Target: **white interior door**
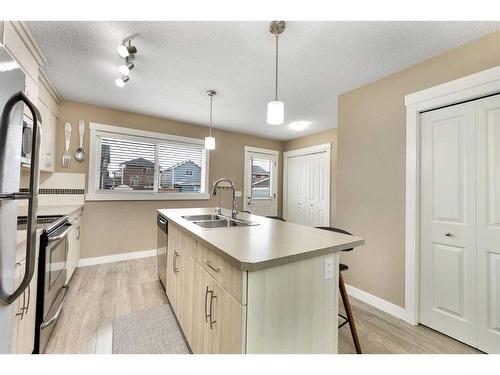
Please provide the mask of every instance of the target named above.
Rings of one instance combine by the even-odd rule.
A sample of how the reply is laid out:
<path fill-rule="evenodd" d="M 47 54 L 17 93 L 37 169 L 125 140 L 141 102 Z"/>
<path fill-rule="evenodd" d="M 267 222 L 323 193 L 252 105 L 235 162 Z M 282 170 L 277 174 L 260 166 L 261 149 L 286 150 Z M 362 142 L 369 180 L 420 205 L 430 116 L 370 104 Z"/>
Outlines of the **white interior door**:
<path fill-rule="evenodd" d="M 500 96 L 488 97 L 477 102 L 476 120 L 477 126 L 477 214 L 477 257 L 478 271 L 477 275 L 478 289 L 478 348 L 489 353 L 500 353 Z"/>
<path fill-rule="evenodd" d="M 330 226 L 330 144 L 317 148 L 299 150 L 288 152 L 284 154 L 285 162 L 286 183 L 285 187 L 286 191 L 286 198 L 284 203 L 287 221 L 312 226 Z"/>
<path fill-rule="evenodd" d="M 421 232 L 420 255 L 420 319 L 421 323 L 471 345 L 476 346 L 476 254 L 475 221 L 476 208 L 475 175 L 475 103 L 471 102 L 424 113 L 421 117 Z"/>
<path fill-rule="evenodd" d="M 244 210 L 250 211 L 253 214 L 264 216 L 277 216 L 277 206 L 278 192 L 277 188 L 278 170 L 278 161 L 279 151 L 267 150 L 245 147 L 245 167 Z"/>

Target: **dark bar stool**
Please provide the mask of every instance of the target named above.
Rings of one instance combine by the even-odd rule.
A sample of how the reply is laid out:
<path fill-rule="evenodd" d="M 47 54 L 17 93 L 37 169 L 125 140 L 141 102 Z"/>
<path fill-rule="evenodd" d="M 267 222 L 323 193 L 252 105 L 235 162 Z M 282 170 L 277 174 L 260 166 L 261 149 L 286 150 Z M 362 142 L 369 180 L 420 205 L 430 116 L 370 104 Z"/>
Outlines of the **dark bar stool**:
<path fill-rule="evenodd" d="M 278 220 L 285 222 L 286 220 L 280 217 L 276 216 L 266 216 L 266 218 L 268 218 Z"/>
<path fill-rule="evenodd" d="M 347 317 L 339 313 L 339 316 L 345 320 L 339 326 L 340 329 L 343 326 L 348 323 L 350 328 L 351 333 L 356 350 L 357 354 L 362 354 L 359 340 L 356 329 L 352 312 L 348 297 L 342 275 L 342 272 L 349 269 L 347 265 L 340 263 L 339 268 L 340 272 L 339 275 L 339 287 L 342 300 L 346 313 Z M 343 234 L 351 235 L 352 234 L 342 229 L 331 227 L 316 227 L 319 229 L 327 230 Z M 342 251 L 352 251 L 354 248 L 350 248 Z"/>

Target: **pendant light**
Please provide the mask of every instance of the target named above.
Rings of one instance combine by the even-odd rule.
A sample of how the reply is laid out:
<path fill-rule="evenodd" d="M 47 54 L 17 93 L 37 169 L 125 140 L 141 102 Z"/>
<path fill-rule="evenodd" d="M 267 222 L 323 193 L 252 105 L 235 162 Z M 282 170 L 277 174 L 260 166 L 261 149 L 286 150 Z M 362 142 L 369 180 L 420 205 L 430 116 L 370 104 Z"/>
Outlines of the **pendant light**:
<path fill-rule="evenodd" d="M 270 31 L 275 37 L 275 50 L 276 54 L 275 61 L 275 97 L 273 101 L 268 102 L 267 109 L 267 123 L 271 125 L 279 125 L 283 124 L 284 120 L 284 103 L 278 100 L 278 42 L 279 36 L 285 29 L 285 21 L 273 21 L 270 25 Z"/>
<path fill-rule="evenodd" d="M 211 131 L 212 133 L 212 116 L 213 98 L 216 94 L 216 90 L 209 90 L 205 93 L 210 97 L 210 107 L 209 124 L 210 128 L 209 132 L 209 136 L 205 137 L 205 149 L 210 150 L 214 150 L 215 148 L 215 139 L 216 138 L 212 137 Z"/>

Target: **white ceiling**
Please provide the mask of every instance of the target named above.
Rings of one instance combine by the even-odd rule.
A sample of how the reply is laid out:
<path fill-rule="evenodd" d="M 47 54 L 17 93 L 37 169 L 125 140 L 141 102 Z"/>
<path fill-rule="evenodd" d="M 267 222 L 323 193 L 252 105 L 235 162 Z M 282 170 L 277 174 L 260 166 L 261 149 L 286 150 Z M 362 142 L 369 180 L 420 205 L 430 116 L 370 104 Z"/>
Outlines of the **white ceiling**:
<path fill-rule="evenodd" d="M 47 60 L 43 69 L 60 94 L 66 99 L 203 125 L 207 125 L 209 100 L 205 93 L 206 89 L 215 89 L 218 93 L 214 100 L 214 127 L 239 132 L 283 140 L 336 127 L 337 95 L 358 87 L 494 31 L 500 26 L 499 22 L 289 22 L 280 39 L 280 99 L 285 102 L 285 124 L 281 126 L 266 125 L 266 103 L 274 97 L 274 37 L 268 32 L 268 22 L 28 22 L 29 27 L 42 48 Z M 119 76 L 117 68 L 122 62 L 115 50 L 125 37 L 134 33 L 139 34 L 134 43 L 138 50 L 135 69 L 130 73 L 130 81 L 123 90 L 115 86 L 114 80 Z M 309 129 L 299 132 L 289 129 L 288 124 L 297 120 L 305 120 L 313 122 Z"/>

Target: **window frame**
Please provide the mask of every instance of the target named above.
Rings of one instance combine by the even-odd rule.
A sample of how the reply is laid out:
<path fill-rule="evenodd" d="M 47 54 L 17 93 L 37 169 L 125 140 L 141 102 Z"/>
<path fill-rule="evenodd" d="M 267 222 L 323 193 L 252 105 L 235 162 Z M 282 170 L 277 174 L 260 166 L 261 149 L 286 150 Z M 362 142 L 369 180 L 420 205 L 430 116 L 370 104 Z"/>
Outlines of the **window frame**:
<path fill-rule="evenodd" d="M 209 161 L 209 151 L 203 148 L 204 143 L 203 139 L 192 138 L 168 134 L 115 126 L 92 122 L 89 123 L 90 135 L 90 145 L 88 179 L 88 184 L 86 198 L 87 201 L 96 201 L 105 200 L 109 201 L 132 200 L 207 200 L 211 197 L 208 191 Z M 152 191 L 135 191 L 99 190 L 100 167 L 101 155 L 101 139 L 105 137 L 141 142 L 152 143 L 156 145 L 155 150 L 154 184 Z M 201 180 L 200 192 L 192 192 L 172 193 L 158 192 L 159 165 L 158 160 L 158 145 L 166 141 L 175 141 L 199 145 L 203 147 L 202 157 Z"/>

